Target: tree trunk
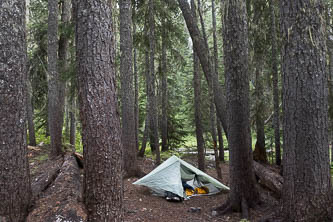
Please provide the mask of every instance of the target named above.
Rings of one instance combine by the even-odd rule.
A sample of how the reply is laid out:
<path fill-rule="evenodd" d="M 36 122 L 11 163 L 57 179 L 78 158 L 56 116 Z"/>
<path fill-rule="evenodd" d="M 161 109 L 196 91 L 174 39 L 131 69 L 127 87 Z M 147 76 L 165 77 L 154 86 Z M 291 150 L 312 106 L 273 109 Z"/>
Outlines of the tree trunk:
<path fill-rule="evenodd" d="M 142 141 L 141 148 L 138 155 L 140 157 L 144 157 L 146 146 L 149 134 L 149 123 L 150 123 L 148 114 L 147 114 L 145 122 L 145 125 L 143 137 Z"/>
<path fill-rule="evenodd" d="M 32 90 L 30 81 L 28 79 L 27 84 L 27 116 L 28 122 L 29 140 L 29 145 L 32 146 L 36 146 L 35 128 L 34 123 L 34 111 L 32 101 Z"/>
<path fill-rule="evenodd" d="M 157 108 L 156 89 L 155 84 L 156 80 L 154 59 L 155 55 L 155 29 L 154 10 L 155 6 L 154 5 L 154 0 L 149 0 L 149 42 L 150 66 L 148 90 L 148 94 L 149 112 L 151 113 L 150 118 L 150 142 L 152 147 L 152 151 L 156 154 L 156 164 L 159 165 L 160 163 L 159 136 L 158 135 L 158 119 Z"/>
<path fill-rule="evenodd" d="M 225 74 L 226 81 L 227 103 L 228 129 L 229 135 L 228 140 L 230 156 L 230 185 L 231 191 L 229 199 L 231 208 L 237 211 L 241 211 L 246 214 L 246 205 L 250 207 L 258 203 L 259 195 L 255 185 L 255 178 L 252 166 L 253 163 L 252 156 L 249 111 L 249 88 L 248 65 L 248 39 L 247 20 L 246 5 L 245 1 L 239 0 L 227 0 L 224 5 L 224 25 L 223 30 Z"/>
<path fill-rule="evenodd" d="M 139 148 L 139 81 L 137 63 L 137 51 L 136 47 L 133 47 L 133 56 L 134 76 L 134 104 L 135 132 L 135 137 L 136 149 L 138 152 Z M 136 2 L 133 6 L 133 20 L 134 22 L 135 21 L 136 15 Z M 133 36 L 135 36 L 136 32 L 136 25 L 133 21 Z"/>
<path fill-rule="evenodd" d="M 25 27 L 26 11 L 25 1 L 17 0 L 4 0 L 1 2 L 0 19 L 1 23 L 0 28 L 0 42 L 1 46 L 0 55 L 0 93 L 1 97 L 0 104 L 0 167 L 0 217 L 11 222 L 24 222 L 27 214 L 31 195 L 29 164 L 27 156 L 26 131 L 26 104 L 27 65 L 26 42 L 26 31 Z"/>
<path fill-rule="evenodd" d="M 61 83 L 60 74 L 58 71 L 58 67 L 57 63 L 58 53 L 58 0 L 49 0 L 48 3 L 48 45 L 47 49 L 48 59 L 48 120 L 50 136 L 51 150 L 50 155 L 52 158 L 57 156 L 62 153 L 62 137 L 63 115 L 63 84 Z M 59 50 L 59 56 L 61 54 Z"/>
<path fill-rule="evenodd" d="M 255 51 L 258 49 L 254 49 L 255 53 L 254 54 L 256 62 L 255 63 L 256 67 L 255 74 L 255 86 L 256 108 L 255 114 L 256 122 L 256 134 L 257 140 L 255 145 L 255 149 L 253 153 L 253 159 L 261 163 L 267 163 L 267 158 L 265 144 L 264 118 L 263 114 L 264 106 L 264 93 L 262 75 L 262 58 L 260 54 Z"/>
<path fill-rule="evenodd" d="M 225 114 L 226 112 L 226 106 L 222 88 L 220 84 L 216 81 L 216 77 L 214 75 L 213 68 L 210 59 L 207 55 L 210 55 L 209 50 L 206 46 L 205 42 L 200 33 L 197 25 L 193 16 L 187 0 L 178 0 L 179 5 L 181 9 L 189 32 L 192 40 L 194 49 L 196 52 L 201 64 L 203 70 L 209 87 L 212 88 L 214 95 L 214 100 L 218 115 L 221 120 L 224 129 L 227 136 L 228 136 L 227 125 L 227 119 Z M 211 85 L 210 83 L 214 83 Z"/>
<path fill-rule="evenodd" d="M 277 165 L 281 165 L 281 160 L 280 139 L 280 130 L 279 109 L 279 97 L 278 78 L 278 74 L 277 55 L 277 51 L 276 28 L 275 21 L 274 4 L 274 0 L 270 0 L 270 7 L 272 23 L 271 37 L 272 53 L 272 63 L 273 85 L 273 90 L 274 112 L 273 120 L 274 132 L 275 141 L 276 159 L 276 163 Z"/>
<path fill-rule="evenodd" d="M 137 153 L 135 137 L 135 123 L 134 102 L 135 98 L 133 87 L 133 69 L 132 65 L 133 63 L 132 59 L 133 54 L 132 25 L 132 11 L 131 0 L 119 0 L 119 7 L 120 11 L 119 15 L 120 25 L 120 50 L 121 54 L 120 59 L 121 90 L 122 118 L 122 142 L 124 150 L 123 152 L 124 164 L 124 170 L 127 177 L 131 177 L 137 175 L 138 168 L 137 161 Z"/>
<path fill-rule="evenodd" d="M 75 99 L 73 97 L 73 101 L 71 103 L 69 117 L 70 115 L 70 143 L 75 149 L 76 141 L 76 119 L 75 115 L 76 107 Z"/>
<path fill-rule="evenodd" d="M 115 69 L 114 50 L 114 37 L 112 15 L 112 2 L 105 0 L 80 0 L 77 6 L 76 36 L 77 50 L 76 49 L 80 108 L 80 115 L 82 127 L 82 136 L 85 172 L 84 179 L 84 199 L 88 212 L 88 221 L 121 221 L 123 218 L 123 207 L 122 203 L 123 197 L 122 165 L 123 159 L 122 155 L 121 130 L 117 103 Z"/>
<path fill-rule="evenodd" d="M 283 43 L 282 52 L 283 92 L 283 143 L 284 147 L 283 158 L 283 168 L 284 182 L 282 195 L 283 211 L 283 217 L 289 221 L 331 221 L 330 214 L 331 188 L 329 160 L 327 114 L 327 88 L 326 59 L 325 22 L 324 5 L 322 1 L 299 0 L 291 2 L 287 0 L 280 1 L 282 39 Z"/>
<path fill-rule="evenodd" d="M 163 24 L 162 49 L 162 99 L 162 116 L 161 127 L 162 147 L 162 151 L 167 151 L 168 149 L 168 111 L 167 113 L 168 107 L 168 98 L 167 71 L 167 38 L 167 33 L 165 25 L 165 19 L 163 19 Z"/>
<path fill-rule="evenodd" d="M 220 161 L 225 162 L 224 152 L 223 135 L 223 130 L 221 126 L 221 123 L 217 116 L 218 121 L 217 122 L 217 130 L 218 134 L 219 148 L 219 159 Z"/>
<path fill-rule="evenodd" d="M 201 78 L 200 65 L 198 57 L 194 48 L 193 53 L 193 77 L 194 99 L 194 106 L 196 131 L 197 148 L 198 152 L 198 168 L 203 171 L 205 171 L 205 158 L 204 145 L 203 130 L 201 120 L 202 117 L 201 112 Z M 191 0 L 191 9 L 193 14 L 194 22 L 197 23 L 196 8 L 194 0 Z"/>

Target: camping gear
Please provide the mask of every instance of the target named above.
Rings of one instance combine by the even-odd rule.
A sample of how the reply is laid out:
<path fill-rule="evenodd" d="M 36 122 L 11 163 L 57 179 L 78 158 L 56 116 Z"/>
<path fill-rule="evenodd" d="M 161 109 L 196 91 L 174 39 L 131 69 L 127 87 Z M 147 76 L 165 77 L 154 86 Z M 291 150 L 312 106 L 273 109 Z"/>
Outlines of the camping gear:
<path fill-rule="evenodd" d="M 183 186 L 184 180 L 190 187 L 196 188 L 206 186 L 206 195 L 210 195 L 215 194 L 223 190 L 230 190 L 229 188 L 218 181 L 212 177 L 188 163 L 175 156 L 172 156 L 156 168 L 151 172 L 142 178 L 132 184 L 141 185 L 149 187 L 154 193 L 160 196 L 165 196 L 167 191 L 177 195 L 183 198 L 187 198 L 188 197 L 185 192 Z M 196 193 L 191 196 L 197 195 Z"/>

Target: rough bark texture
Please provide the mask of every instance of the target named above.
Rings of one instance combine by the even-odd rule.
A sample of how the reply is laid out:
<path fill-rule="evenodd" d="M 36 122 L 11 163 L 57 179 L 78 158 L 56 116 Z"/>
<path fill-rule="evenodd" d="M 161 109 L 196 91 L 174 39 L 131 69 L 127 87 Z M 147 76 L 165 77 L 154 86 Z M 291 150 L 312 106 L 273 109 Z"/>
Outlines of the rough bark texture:
<path fill-rule="evenodd" d="M 278 198 L 280 198 L 282 191 L 283 181 L 283 177 L 279 174 L 273 171 L 261 164 L 255 161 L 254 160 L 253 165 L 254 171 L 256 176 L 258 179 L 258 183 L 262 185 L 270 190 L 274 192 L 275 196 Z"/>
<path fill-rule="evenodd" d="M 32 90 L 30 81 L 28 79 L 27 84 L 27 118 L 28 122 L 29 140 L 29 145 L 32 146 L 36 146 L 35 128 L 34 123 L 34 113 L 32 101 Z"/>
<path fill-rule="evenodd" d="M 134 96 L 135 94 L 134 100 L 134 104 L 135 132 L 135 136 L 136 150 L 140 149 L 139 148 L 139 79 L 138 75 L 137 58 L 137 50 L 135 46 L 133 49 L 133 57 L 134 77 Z M 133 20 L 134 22 L 135 21 L 136 15 L 136 4 L 134 4 L 133 7 Z M 133 35 L 134 37 L 136 33 L 136 25 L 133 21 Z"/>
<path fill-rule="evenodd" d="M 133 68 L 132 66 L 133 62 L 132 53 L 133 49 L 132 30 L 132 11 L 131 0 L 119 0 L 119 6 L 120 14 L 119 12 L 120 28 L 120 65 L 121 87 L 121 95 L 122 119 L 122 138 L 123 148 L 124 170 L 127 177 L 135 176 L 138 168 L 137 162 L 136 158 L 137 158 L 135 135 L 135 125 L 134 102 L 133 75 Z"/>
<path fill-rule="evenodd" d="M 213 89 L 214 96 L 214 100 L 216 107 L 217 112 L 220 119 L 223 127 L 225 131 L 226 135 L 228 135 L 227 127 L 226 108 L 225 100 L 222 88 L 220 84 L 217 81 L 210 81 L 215 78 L 212 64 L 209 57 L 206 55 L 209 55 L 209 49 L 207 48 L 204 40 L 200 33 L 200 32 L 193 16 L 187 0 L 178 0 L 179 5 L 181 9 L 184 18 L 193 43 L 194 50 L 195 50 L 199 59 L 207 81 L 209 87 Z M 214 85 L 209 84 L 212 82 Z"/>
<path fill-rule="evenodd" d="M 165 25 L 165 18 L 163 21 L 163 25 L 162 46 L 162 58 L 161 56 L 162 64 L 162 114 L 161 129 L 162 147 L 162 151 L 167 151 L 168 149 L 168 111 L 167 113 L 168 107 L 168 88 L 167 79 L 168 75 L 167 70 L 167 33 Z"/>
<path fill-rule="evenodd" d="M 270 0 L 270 5 L 272 28 L 271 32 L 272 58 L 272 64 L 273 86 L 273 90 L 274 112 L 273 118 L 274 134 L 275 141 L 276 159 L 276 163 L 277 165 L 281 165 L 281 160 L 280 139 L 280 132 L 279 105 L 279 98 L 278 77 L 277 53 L 276 26 L 275 21 L 274 4 L 274 0 Z"/>
<path fill-rule="evenodd" d="M 27 155 L 26 130 L 26 93 L 27 71 L 26 39 L 25 14 L 26 10 L 25 2 L 20 0 L 2 0 L 0 4 L 0 65 L 0 155 L 0 216 L 11 222 L 24 222 L 29 204 L 31 192 L 30 184 L 29 167 Z"/>
<path fill-rule="evenodd" d="M 35 207 L 28 217 L 26 222 L 35 222 L 58 221 L 68 221 L 83 222 L 87 221 L 87 214 L 84 206 L 81 201 L 82 197 L 82 190 L 80 174 L 79 168 L 75 157 L 71 155 L 67 155 L 55 179 L 49 187 L 43 193 L 42 197 L 35 203 Z"/>
<path fill-rule="evenodd" d="M 199 59 L 196 53 L 195 48 L 193 51 L 193 77 L 194 99 L 194 106 L 195 118 L 195 122 L 196 130 L 195 128 L 197 144 L 198 156 L 198 168 L 203 171 L 205 170 L 205 160 L 204 145 L 203 130 L 201 120 L 202 117 L 201 112 L 201 76 Z M 196 8 L 194 0 L 191 0 L 191 8 L 194 20 L 196 20 L 193 22 L 197 23 Z"/>
<path fill-rule="evenodd" d="M 326 56 L 325 25 L 324 4 L 319 0 L 299 0 L 295 1 L 283 0 L 280 2 L 282 42 L 283 40 L 282 57 L 283 85 L 283 127 L 284 135 L 283 170 L 284 182 L 282 195 L 283 209 L 283 217 L 289 221 L 332 221 L 329 217 L 331 213 L 330 205 L 331 191 L 329 160 L 327 114 L 327 93 Z"/>
<path fill-rule="evenodd" d="M 117 104 L 115 70 L 114 51 L 114 34 L 112 24 L 112 6 L 111 1 L 95 0 L 80 0 L 77 6 L 76 37 L 77 48 L 76 53 L 77 57 L 80 109 L 80 117 L 82 125 L 82 133 L 85 171 L 84 180 L 84 199 L 88 212 L 88 221 L 121 221 L 123 217 L 123 211 L 122 202 L 123 198 L 122 163 L 123 159 L 122 155 L 121 130 Z"/>
<path fill-rule="evenodd" d="M 157 101 L 156 94 L 156 86 L 155 81 L 156 81 L 154 57 L 155 57 L 155 31 L 154 8 L 155 8 L 154 4 L 154 0 L 149 0 L 149 44 L 150 66 L 148 90 L 148 98 L 150 117 L 150 141 L 152 149 L 156 156 L 156 164 L 160 164 L 160 153 L 159 146 L 158 125 Z"/>
<path fill-rule="evenodd" d="M 48 44 L 47 48 L 48 60 L 48 119 L 50 138 L 51 151 L 50 154 L 51 157 L 56 157 L 62 153 L 62 137 L 63 115 L 63 87 L 60 78 L 60 74 L 58 71 L 58 67 L 57 63 L 58 55 L 58 1 L 56 0 L 49 0 L 48 3 Z"/>
<path fill-rule="evenodd" d="M 224 20 L 223 35 L 225 56 L 224 57 L 227 99 L 228 130 L 229 134 L 228 140 L 230 156 L 230 189 L 231 187 L 230 200 L 231 208 L 238 211 L 241 211 L 242 202 L 249 206 L 253 206 L 258 202 L 259 195 L 255 186 L 256 183 L 252 166 L 252 156 L 249 113 L 249 89 L 248 66 L 248 41 L 246 3 L 242 0 L 227 0 L 224 5 Z"/>
<path fill-rule="evenodd" d="M 256 108 L 255 112 L 256 128 L 256 139 L 255 149 L 253 153 L 253 159 L 256 161 L 263 163 L 267 163 L 267 158 L 265 144 L 264 118 L 263 113 L 264 115 L 264 91 L 262 71 L 262 57 L 260 54 L 256 53 L 256 48 L 254 55 L 254 56 L 258 57 L 254 59 L 256 59 L 255 82 L 255 90 Z"/>

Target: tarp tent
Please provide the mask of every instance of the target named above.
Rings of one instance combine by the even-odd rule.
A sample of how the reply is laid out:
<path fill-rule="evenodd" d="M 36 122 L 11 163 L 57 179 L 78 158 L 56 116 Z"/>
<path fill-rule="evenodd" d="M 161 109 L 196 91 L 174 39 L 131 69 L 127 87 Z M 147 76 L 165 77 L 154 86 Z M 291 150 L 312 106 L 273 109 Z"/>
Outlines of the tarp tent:
<path fill-rule="evenodd" d="M 172 156 L 156 168 L 151 172 L 142 178 L 133 183 L 133 184 L 146 186 L 153 190 L 157 194 L 163 196 L 167 190 L 181 197 L 186 198 L 186 194 L 184 192 L 182 181 L 186 181 L 190 185 L 194 187 L 205 186 L 209 189 L 209 194 L 214 194 L 219 192 L 222 190 L 229 190 L 229 188 L 218 181 L 212 177 L 188 163 L 175 156 Z"/>

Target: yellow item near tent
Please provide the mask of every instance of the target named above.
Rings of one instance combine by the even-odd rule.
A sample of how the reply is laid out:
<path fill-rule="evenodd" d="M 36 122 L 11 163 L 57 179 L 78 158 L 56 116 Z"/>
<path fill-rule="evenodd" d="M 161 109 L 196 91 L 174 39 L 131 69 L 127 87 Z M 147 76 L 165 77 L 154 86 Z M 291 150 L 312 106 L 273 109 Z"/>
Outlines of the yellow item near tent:
<path fill-rule="evenodd" d="M 186 188 L 185 191 L 185 192 L 187 196 L 191 196 L 195 193 L 194 190 Z"/>
<path fill-rule="evenodd" d="M 205 186 L 201 186 L 203 187 L 199 187 L 195 188 L 195 193 L 198 194 L 208 194 L 209 193 L 209 189 Z"/>

